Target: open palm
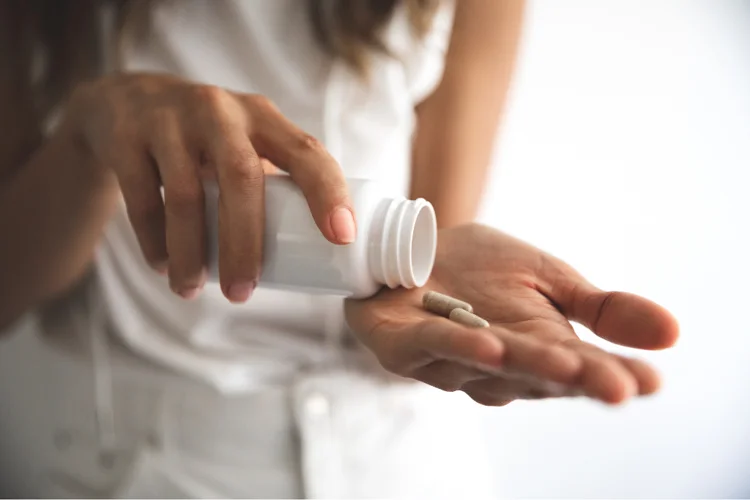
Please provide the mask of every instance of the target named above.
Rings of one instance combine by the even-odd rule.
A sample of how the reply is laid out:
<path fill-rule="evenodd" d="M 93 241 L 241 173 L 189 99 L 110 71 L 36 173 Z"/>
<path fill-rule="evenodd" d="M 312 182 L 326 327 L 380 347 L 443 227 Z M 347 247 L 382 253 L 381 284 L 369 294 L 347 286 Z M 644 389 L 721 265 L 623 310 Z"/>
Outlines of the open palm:
<path fill-rule="evenodd" d="M 609 353 L 579 339 L 569 321 L 581 323 L 606 340 L 629 347 L 654 350 L 671 346 L 677 340 L 678 328 L 673 317 L 663 308 L 644 298 L 623 292 L 604 292 L 593 286 L 568 265 L 532 246 L 491 228 L 474 224 L 440 231 L 436 264 L 430 280 L 422 290 L 384 290 L 370 299 L 346 302 L 347 320 L 354 333 L 375 354 L 386 369 L 401 376 L 413 378 L 447 391 L 462 390 L 481 404 L 498 406 L 519 399 L 584 395 L 610 403 L 619 403 L 632 396 L 652 393 L 658 389 L 659 378 L 655 370 L 643 361 Z M 491 322 L 490 328 L 468 328 L 424 311 L 421 305 L 422 294 L 427 290 L 439 291 L 472 303 L 476 313 Z"/>

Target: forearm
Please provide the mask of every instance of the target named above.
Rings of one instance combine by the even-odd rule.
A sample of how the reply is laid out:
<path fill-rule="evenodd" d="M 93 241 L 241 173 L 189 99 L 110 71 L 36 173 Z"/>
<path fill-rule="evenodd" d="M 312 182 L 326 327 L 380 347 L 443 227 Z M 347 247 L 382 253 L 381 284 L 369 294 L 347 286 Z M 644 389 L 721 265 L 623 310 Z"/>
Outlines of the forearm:
<path fill-rule="evenodd" d="M 111 173 L 95 166 L 67 128 L 63 128 L 47 140 L 44 144 L 18 172 L 0 186 L 0 237 L 3 243 L 0 247 L 0 328 L 9 323 L 29 308 L 64 291 L 77 281 L 87 268 L 105 224 L 109 219 L 115 206 L 118 194 L 117 182 Z"/>
<path fill-rule="evenodd" d="M 427 198 L 435 207 L 440 227 L 448 227 L 473 221 L 479 208 L 491 161 L 495 141 L 514 69 L 521 32 L 524 4 L 524 0 L 463 0 L 457 3 L 452 37 L 447 51 L 444 75 L 436 91 L 416 108 L 418 125 L 414 145 L 411 196 Z"/>
<path fill-rule="evenodd" d="M 483 193 L 491 158 L 492 146 L 497 128 L 497 120 L 480 123 L 471 123 L 472 110 L 466 108 L 473 103 L 461 101 L 457 96 L 448 95 L 437 105 L 420 111 L 420 125 L 414 145 L 411 198 L 421 197 L 430 201 L 436 209 L 439 227 L 450 227 L 473 221 L 476 216 Z M 472 147 L 478 143 L 491 145 L 483 147 Z M 446 125 L 446 118 L 450 121 L 450 125 Z"/>

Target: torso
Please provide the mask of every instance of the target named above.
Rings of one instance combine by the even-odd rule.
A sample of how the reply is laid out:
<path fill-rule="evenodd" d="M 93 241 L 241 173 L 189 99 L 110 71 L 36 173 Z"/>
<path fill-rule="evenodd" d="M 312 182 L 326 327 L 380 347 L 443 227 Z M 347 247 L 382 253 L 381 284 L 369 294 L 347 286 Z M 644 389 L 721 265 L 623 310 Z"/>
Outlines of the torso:
<path fill-rule="evenodd" d="M 199 299 L 187 303 L 170 292 L 165 279 L 147 268 L 123 210 L 108 226 L 92 279 L 57 306 L 59 318 L 47 311 L 38 327 L 43 336 L 18 335 L 2 349 L 0 389 L 5 405 L 0 421 L 10 439 L 0 439 L 0 462 L 9 464 L 9 484 L 22 495 L 36 497 L 186 498 L 255 497 L 365 498 L 495 498 L 475 406 L 463 394 L 445 394 L 426 385 L 385 378 L 364 367 L 369 360 L 341 347 L 343 325 L 341 299 L 258 289 L 247 306 L 231 307 L 216 286 L 208 286 Z M 447 14 L 422 46 L 403 37 L 404 15 L 398 14 L 387 41 L 402 44 L 402 59 L 377 59 L 368 89 L 340 64 L 326 59 L 316 50 L 298 0 L 182 0 L 168 3 L 157 13 L 154 44 L 125 58 L 126 69 L 170 72 L 193 80 L 270 96 L 286 115 L 326 145 L 349 177 L 387 177 L 396 194 L 404 194 L 409 174 L 414 105 L 428 95 L 440 77 L 450 18 Z M 101 314 L 102 300 L 109 309 L 108 318 Z M 17 391 L 21 378 L 28 390 Z"/>

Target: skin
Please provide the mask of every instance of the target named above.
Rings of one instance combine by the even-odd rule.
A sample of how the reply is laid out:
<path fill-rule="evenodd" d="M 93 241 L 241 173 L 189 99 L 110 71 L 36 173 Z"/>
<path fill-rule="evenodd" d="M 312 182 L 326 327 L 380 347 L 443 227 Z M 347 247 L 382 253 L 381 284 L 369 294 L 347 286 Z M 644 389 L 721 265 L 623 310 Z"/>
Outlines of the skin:
<path fill-rule="evenodd" d="M 572 328 L 571 321 L 581 323 L 606 341 L 638 349 L 655 350 L 671 347 L 678 338 L 678 327 L 674 318 L 662 307 L 644 298 L 624 292 L 605 292 L 595 287 L 567 264 L 536 248 L 494 229 L 475 224 L 440 230 L 436 267 L 424 290 L 387 289 L 367 300 L 346 302 L 346 318 L 353 332 L 376 356 L 387 371 L 449 391 L 461 390 L 483 405 L 502 406 L 516 399 L 534 399 L 582 395 L 614 405 L 635 396 L 654 393 L 660 386 L 659 376 L 652 366 L 635 358 L 612 354 L 579 339 Z M 490 328 L 469 328 L 425 311 L 422 307 L 422 294 L 428 290 L 435 290 L 470 302 L 477 314 L 490 322 Z"/>
<path fill-rule="evenodd" d="M 0 231 L 6 242 L 0 251 L 1 281 L 0 325 L 9 323 L 26 309 L 65 291 L 82 275 L 93 257 L 93 251 L 121 193 L 146 261 L 158 272 L 168 272 L 171 289 L 187 299 L 194 297 L 206 281 L 206 267 L 202 178 L 215 177 L 220 188 L 219 233 L 219 273 L 223 292 L 231 302 L 244 302 L 250 297 L 259 276 L 262 253 L 264 176 L 268 163 L 287 171 L 306 196 L 313 218 L 324 236 L 334 244 L 348 244 L 356 238 L 356 226 L 347 187 L 340 167 L 320 143 L 290 122 L 264 96 L 234 93 L 215 87 L 190 83 L 171 76 L 151 74 L 133 74 L 108 77 L 79 87 L 68 104 L 62 125 L 18 173 L 3 184 L 0 199 Z M 164 200 L 160 195 L 160 186 L 164 187 Z"/>
<path fill-rule="evenodd" d="M 443 77 L 435 91 L 416 108 L 418 123 L 413 152 L 411 199 L 420 197 L 430 200 L 435 208 L 439 227 L 449 227 L 473 221 L 481 200 L 490 164 L 495 139 L 511 81 L 520 39 L 525 2 L 518 0 L 461 0 L 456 3 L 453 28 L 447 52 Z"/>

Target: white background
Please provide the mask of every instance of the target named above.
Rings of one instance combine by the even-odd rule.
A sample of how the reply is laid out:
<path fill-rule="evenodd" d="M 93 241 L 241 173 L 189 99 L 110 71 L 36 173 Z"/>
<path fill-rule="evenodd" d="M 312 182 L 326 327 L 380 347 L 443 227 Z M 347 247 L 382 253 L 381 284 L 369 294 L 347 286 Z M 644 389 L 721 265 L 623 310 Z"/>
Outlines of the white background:
<path fill-rule="evenodd" d="M 644 355 L 661 369 L 666 384 L 660 395 L 613 409 L 583 401 L 516 403 L 504 408 L 486 410 L 486 429 L 501 497 L 638 498 L 750 497 L 750 222 L 750 20 L 750 2 L 717 0 L 532 0 L 516 79 L 498 147 L 497 161 L 482 218 L 567 260 L 602 287 L 641 293 L 668 307 L 682 323 L 682 338 L 674 350 Z"/>
<path fill-rule="evenodd" d="M 750 196 L 750 2 L 719 0 L 535 0 L 529 4 L 525 37 L 509 108 L 499 141 L 495 169 L 482 218 L 569 261 L 600 287 L 638 292 L 668 307 L 680 321 L 683 335 L 674 350 L 643 355 L 660 367 L 666 384 L 658 396 L 613 409 L 582 401 L 514 403 L 504 408 L 486 410 L 487 432 L 502 497 L 639 498 L 750 497 Z"/>

